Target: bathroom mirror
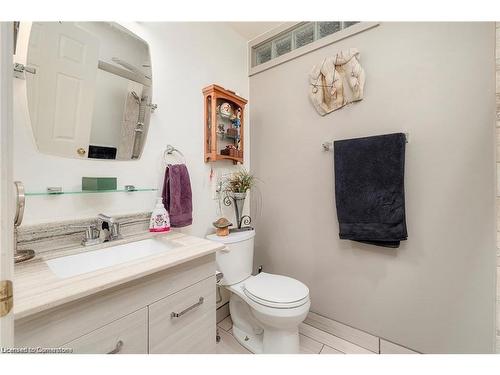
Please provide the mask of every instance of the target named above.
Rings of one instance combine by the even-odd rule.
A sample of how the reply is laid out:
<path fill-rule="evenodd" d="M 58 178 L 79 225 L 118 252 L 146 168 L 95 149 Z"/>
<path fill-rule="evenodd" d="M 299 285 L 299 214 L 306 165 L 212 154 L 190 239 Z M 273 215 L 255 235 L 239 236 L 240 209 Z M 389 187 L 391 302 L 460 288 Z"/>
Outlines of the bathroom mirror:
<path fill-rule="evenodd" d="M 140 159 L 148 131 L 151 110 L 154 106 L 151 101 L 152 91 L 152 71 L 148 44 L 130 31 L 113 22 L 34 22 L 31 26 L 28 45 L 25 72 L 28 106 L 34 138 L 40 153 L 83 159 L 104 159 L 123 160 Z"/>

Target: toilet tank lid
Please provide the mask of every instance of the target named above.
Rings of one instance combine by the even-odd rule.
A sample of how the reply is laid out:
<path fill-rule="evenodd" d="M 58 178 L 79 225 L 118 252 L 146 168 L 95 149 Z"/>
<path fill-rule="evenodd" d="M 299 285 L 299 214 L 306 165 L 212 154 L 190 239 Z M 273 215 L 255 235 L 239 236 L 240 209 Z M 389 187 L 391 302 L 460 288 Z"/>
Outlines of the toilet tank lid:
<path fill-rule="evenodd" d="M 232 232 L 228 234 L 230 235 L 224 236 L 218 236 L 215 234 L 208 235 L 206 238 L 210 240 L 227 244 L 240 242 L 253 238 L 255 235 L 255 230 L 250 230 L 238 232 Z"/>

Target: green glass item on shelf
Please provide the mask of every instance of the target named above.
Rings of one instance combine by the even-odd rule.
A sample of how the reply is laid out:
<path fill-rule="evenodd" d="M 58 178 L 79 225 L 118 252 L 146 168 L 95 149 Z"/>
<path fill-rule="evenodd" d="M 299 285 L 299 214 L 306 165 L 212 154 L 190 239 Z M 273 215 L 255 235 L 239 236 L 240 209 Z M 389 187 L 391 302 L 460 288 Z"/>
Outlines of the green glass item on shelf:
<path fill-rule="evenodd" d="M 117 177 L 82 177 L 82 191 L 91 191 L 112 190 L 117 190 Z"/>

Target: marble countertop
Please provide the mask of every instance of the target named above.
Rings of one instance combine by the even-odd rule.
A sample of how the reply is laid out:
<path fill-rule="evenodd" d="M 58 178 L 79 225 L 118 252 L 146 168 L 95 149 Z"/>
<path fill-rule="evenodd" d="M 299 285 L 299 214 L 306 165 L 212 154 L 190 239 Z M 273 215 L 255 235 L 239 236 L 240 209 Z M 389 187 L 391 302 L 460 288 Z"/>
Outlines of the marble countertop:
<path fill-rule="evenodd" d="M 68 278 L 58 278 L 50 269 L 44 261 L 55 256 L 48 255 L 24 263 L 16 264 L 14 272 L 14 313 L 15 319 L 20 319 L 28 316 L 96 293 L 116 286 L 163 270 L 200 257 L 214 253 L 222 248 L 223 244 L 173 231 L 166 234 L 148 234 L 139 235 L 120 240 L 83 248 L 69 249 L 63 253 L 58 252 L 57 256 L 70 255 L 84 251 L 90 251 L 158 236 L 172 241 L 180 246 L 159 255 L 150 256 Z"/>

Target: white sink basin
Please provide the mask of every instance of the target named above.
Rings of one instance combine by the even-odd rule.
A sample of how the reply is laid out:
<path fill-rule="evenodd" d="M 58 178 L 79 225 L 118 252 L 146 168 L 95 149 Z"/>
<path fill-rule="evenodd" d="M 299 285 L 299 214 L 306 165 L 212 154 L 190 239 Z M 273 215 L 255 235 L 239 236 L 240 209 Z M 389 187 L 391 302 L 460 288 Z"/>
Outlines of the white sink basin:
<path fill-rule="evenodd" d="M 54 274 L 61 278 L 71 277 L 127 262 L 150 256 L 161 254 L 182 245 L 176 244 L 166 239 L 154 238 L 109 247 L 101 249 L 48 260 L 46 263 Z"/>

